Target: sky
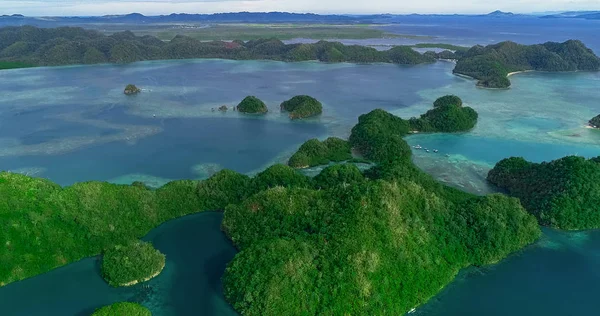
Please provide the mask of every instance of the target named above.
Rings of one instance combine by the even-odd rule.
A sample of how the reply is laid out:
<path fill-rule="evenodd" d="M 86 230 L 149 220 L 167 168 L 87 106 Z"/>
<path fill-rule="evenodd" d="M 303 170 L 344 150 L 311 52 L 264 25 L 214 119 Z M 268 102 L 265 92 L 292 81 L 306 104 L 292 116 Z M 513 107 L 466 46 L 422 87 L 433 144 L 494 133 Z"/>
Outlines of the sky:
<path fill-rule="evenodd" d="M 349 13 L 354 14 L 369 13 L 485 13 L 498 10 L 520 13 L 555 11 L 582 10 L 600 10 L 600 0 L 415 0 L 273 0 L 119 0 L 0 0 L 0 14 L 22 14 L 30 16 L 57 16 L 123 14 L 136 12 L 148 15 L 154 15 L 176 13 L 207 13 L 248 11 L 253 12 L 281 11 L 292 12 L 337 13 Z"/>

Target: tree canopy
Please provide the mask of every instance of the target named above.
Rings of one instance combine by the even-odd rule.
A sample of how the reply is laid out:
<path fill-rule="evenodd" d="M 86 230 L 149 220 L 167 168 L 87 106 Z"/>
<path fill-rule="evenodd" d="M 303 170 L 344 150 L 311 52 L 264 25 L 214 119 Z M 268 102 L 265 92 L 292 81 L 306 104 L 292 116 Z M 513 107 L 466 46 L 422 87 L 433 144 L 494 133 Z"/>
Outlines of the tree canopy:
<path fill-rule="evenodd" d="M 339 138 L 331 137 L 321 142 L 317 139 L 311 139 L 302 144 L 297 152 L 290 158 L 288 163 L 291 167 L 298 168 L 305 168 L 314 166 L 327 164 L 330 162 L 338 162 L 348 160 L 352 158 L 350 146 L 348 142 Z"/>
<path fill-rule="evenodd" d="M 502 160 L 489 172 L 488 179 L 492 184 L 507 190 L 509 194 L 519 198 L 528 212 L 536 216 L 540 224 L 562 229 L 576 230 L 600 228 L 600 168 L 599 157 L 592 159 L 574 156 L 569 156 L 554 161 L 541 163 L 531 163 L 522 158 L 514 157 Z"/>
<path fill-rule="evenodd" d="M 322 105 L 319 101 L 312 97 L 305 95 L 298 95 L 287 101 L 284 101 L 281 105 L 281 110 L 284 111 L 289 112 L 289 117 L 292 119 L 300 119 L 314 116 L 318 115 L 322 113 Z"/>
<path fill-rule="evenodd" d="M 580 40 L 569 40 L 563 43 L 550 42 L 534 45 L 523 45 L 508 41 L 486 46 L 475 46 L 465 52 L 461 51 L 456 51 L 457 64 L 453 72 L 472 77 L 479 80 L 478 85 L 491 88 L 508 88 L 511 84 L 507 77 L 508 73 L 528 70 L 549 71 L 596 71 L 600 69 L 600 60 L 591 49 L 587 48 Z"/>
<path fill-rule="evenodd" d="M 242 100 L 237 106 L 237 109 L 239 112 L 253 114 L 262 114 L 268 112 L 268 110 L 265 103 L 261 100 L 254 96 L 248 96 Z"/>
<path fill-rule="evenodd" d="M 478 115 L 476 111 L 469 107 L 462 107 L 462 101 L 459 97 L 452 95 L 448 95 L 437 99 L 434 103 L 434 108 L 417 118 L 411 118 L 409 122 L 411 130 L 423 132 L 458 132 L 467 131 L 473 128 L 477 124 Z"/>
<path fill-rule="evenodd" d="M 145 307 L 141 305 L 136 303 L 126 302 L 120 302 L 97 309 L 91 316 L 119 316 L 123 315 L 132 316 L 151 316 L 151 312 Z"/>
<path fill-rule="evenodd" d="M 105 279 L 110 285 L 115 287 L 132 285 L 149 280 L 159 274 L 165 266 L 165 255 L 158 251 L 149 243 L 138 241 L 132 241 L 126 244 L 115 246 L 105 250 L 102 261 L 102 274 Z"/>

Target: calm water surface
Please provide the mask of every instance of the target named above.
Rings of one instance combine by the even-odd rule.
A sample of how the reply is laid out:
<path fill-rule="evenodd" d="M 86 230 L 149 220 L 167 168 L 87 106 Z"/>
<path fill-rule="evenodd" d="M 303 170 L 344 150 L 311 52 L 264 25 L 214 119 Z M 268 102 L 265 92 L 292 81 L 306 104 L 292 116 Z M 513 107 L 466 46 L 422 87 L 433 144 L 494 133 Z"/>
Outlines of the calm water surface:
<path fill-rule="evenodd" d="M 226 302 L 222 294 L 220 279 L 226 265 L 234 256 L 236 251 L 230 242 L 220 231 L 221 213 L 206 212 L 171 221 L 151 231 L 145 238 L 168 257 L 165 268 L 159 276 L 141 285 L 125 288 L 111 288 L 100 276 L 100 261 L 96 258 L 89 258 L 36 277 L 8 285 L 0 288 L 0 300 L 4 316 L 67 315 L 88 316 L 98 307 L 121 301 L 130 301 L 140 303 L 151 309 L 154 315 L 174 316 L 179 315 L 237 315 Z"/>
<path fill-rule="evenodd" d="M 492 192 L 485 182 L 485 174 L 500 159 L 514 155 L 537 161 L 551 160 L 569 154 L 589 156 L 600 155 L 600 133 L 584 128 L 585 122 L 600 112 L 600 75 L 596 73 L 545 74 L 531 73 L 511 77 L 514 86 L 508 90 L 476 89 L 474 82 L 453 76 L 451 63 L 404 67 L 392 65 L 366 65 L 205 60 L 187 61 L 145 62 L 122 66 L 108 65 L 30 69 L 0 72 L 0 169 L 46 177 L 66 186 L 78 181 L 100 180 L 124 183 L 140 180 L 157 187 L 172 179 L 206 177 L 224 167 L 251 174 L 275 162 L 283 162 L 304 140 L 332 135 L 346 137 L 359 115 L 376 108 L 382 108 L 406 118 L 424 113 L 438 96 L 456 94 L 480 113 L 479 123 L 472 132 L 461 134 L 414 135 L 406 139 L 411 144 L 439 150 L 438 154 L 415 151 L 414 160 L 423 169 L 446 183 L 474 193 Z M 86 315 L 99 306 L 122 300 L 138 301 L 151 308 L 155 315 L 226 315 L 232 312 L 222 298 L 219 280 L 227 262 L 236 252 L 219 230 L 221 214 L 207 213 L 168 222 L 147 236 L 168 258 L 166 270 L 144 286 L 112 290 L 98 275 L 97 259 L 87 259 L 40 276 L 0 288 L 0 300 L 4 315 Z M 492 267 L 466 270 L 436 298 L 416 312 L 422 315 L 596 315 L 599 305 L 591 296 L 598 292 L 597 268 L 600 251 L 600 236 L 597 232 L 563 233 L 547 230 L 542 241 Z M 278 110 L 279 103 L 297 94 L 310 94 L 324 102 L 324 116 L 303 122 L 292 122 Z M 221 105 L 233 106 L 247 95 L 255 95 L 266 101 L 271 111 L 265 117 L 244 116 L 236 112 L 221 113 L 212 109 Z M 135 83 L 145 91 L 136 97 L 125 97 L 121 91 L 126 83 Z"/>

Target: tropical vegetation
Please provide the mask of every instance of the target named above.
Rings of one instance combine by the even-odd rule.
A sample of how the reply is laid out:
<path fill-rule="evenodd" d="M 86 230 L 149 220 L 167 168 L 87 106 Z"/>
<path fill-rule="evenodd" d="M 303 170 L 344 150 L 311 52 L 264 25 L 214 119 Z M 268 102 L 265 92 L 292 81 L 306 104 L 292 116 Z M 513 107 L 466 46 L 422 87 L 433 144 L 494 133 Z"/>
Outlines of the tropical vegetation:
<path fill-rule="evenodd" d="M 473 128 L 477 124 L 478 114 L 474 109 L 462 106 L 462 101 L 459 97 L 452 95 L 448 95 L 437 99 L 434 103 L 434 107 L 418 118 L 410 118 L 409 124 L 412 131 L 427 132 L 458 132 L 467 131 Z"/>
<path fill-rule="evenodd" d="M 509 73 L 529 70 L 548 71 L 558 72 L 563 71 L 596 71 L 600 69 L 600 60 L 591 49 L 587 48 L 580 40 L 569 40 L 563 43 L 548 42 L 543 44 L 533 45 L 523 45 L 508 41 L 483 47 L 478 45 L 473 47 L 467 51 L 457 51 L 454 58 L 458 60 L 454 73 L 470 76 L 478 80 L 478 86 L 493 88 L 508 88 L 511 84 L 507 77 Z"/>
<path fill-rule="evenodd" d="M 493 184 L 505 190 L 511 195 L 519 198 L 527 211 L 536 216 L 540 224 L 561 229 L 572 230 L 595 229 L 600 228 L 600 157 L 590 159 L 574 156 L 569 156 L 554 161 L 541 163 L 533 163 L 519 157 L 508 158 L 498 162 L 488 175 L 488 180 Z"/>
<path fill-rule="evenodd" d="M 348 160 L 352 158 L 351 149 L 349 143 L 341 138 L 331 137 L 321 142 L 317 139 L 311 139 L 302 144 L 296 153 L 290 158 L 288 163 L 291 167 L 298 168 L 305 168 L 327 164 L 330 162 L 338 162 Z"/>
<path fill-rule="evenodd" d="M 236 107 L 238 111 L 242 113 L 257 114 L 263 114 L 268 112 L 266 105 L 263 101 L 254 96 L 248 96 L 242 100 Z"/>
<path fill-rule="evenodd" d="M 114 304 L 103 307 L 96 310 L 92 315 L 93 316 L 151 316 L 151 312 L 145 307 L 141 305 L 136 303 L 126 302 L 120 302 Z"/>
<path fill-rule="evenodd" d="M 146 281 L 156 276 L 161 272 L 165 265 L 166 256 L 153 247 L 150 243 L 138 241 L 132 241 L 123 245 L 117 245 L 106 250 L 103 255 L 102 264 L 102 274 L 104 278 L 110 285 L 115 287 L 132 285 Z"/>
<path fill-rule="evenodd" d="M 0 238 L 6 246 L 0 248 L 0 283 L 5 284 L 29 277 L 86 257 L 109 251 L 143 236 L 152 228 L 169 219 L 204 210 L 224 210 L 222 229 L 240 251 L 228 266 L 223 278 L 225 297 L 243 315 L 376 314 L 401 315 L 426 301 L 452 280 L 459 270 L 470 265 L 483 265 L 496 262 L 536 240 L 541 234 L 535 218 L 524 210 L 517 199 L 501 195 L 476 196 L 443 185 L 418 169 L 410 159 L 410 148 L 401 137 L 409 132 L 409 122 L 381 110 L 376 110 L 360 117 L 347 143 L 338 139 L 316 143 L 299 150 L 312 155 L 314 148 L 335 148 L 334 152 L 348 158 L 350 145 L 376 165 L 363 173 L 350 164 L 331 165 L 312 179 L 285 165 L 274 165 L 252 178 L 229 170 L 220 171 L 205 181 L 174 181 L 154 191 L 142 186 L 118 185 L 100 182 L 86 182 L 63 188 L 49 181 L 6 172 L 0 175 Z"/>
<path fill-rule="evenodd" d="M 322 113 L 322 105 L 319 101 L 312 97 L 305 95 L 298 95 L 287 101 L 284 101 L 281 105 L 281 110 L 284 111 L 289 112 L 290 119 L 300 119 L 314 116 L 318 115 Z"/>

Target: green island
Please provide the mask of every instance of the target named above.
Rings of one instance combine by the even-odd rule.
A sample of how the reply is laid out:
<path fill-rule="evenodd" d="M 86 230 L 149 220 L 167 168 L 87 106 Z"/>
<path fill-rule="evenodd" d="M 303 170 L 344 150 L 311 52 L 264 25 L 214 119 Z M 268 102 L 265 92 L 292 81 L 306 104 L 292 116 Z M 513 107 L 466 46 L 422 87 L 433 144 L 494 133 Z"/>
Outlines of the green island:
<path fill-rule="evenodd" d="M 600 115 L 597 116 L 593 118 L 589 121 L 589 125 L 594 128 L 600 128 Z"/>
<path fill-rule="evenodd" d="M 322 105 L 319 101 L 312 97 L 305 95 L 301 95 L 293 97 L 289 100 L 283 102 L 280 106 L 282 111 L 289 112 L 290 119 L 301 119 L 319 115 L 322 113 Z"/>
<path fill-rule="evenodd" d="M 99 32 L 75 27 L 41 28 L 30 26 L 6 27 L 0 29 L 0 63 L 15 63 L 19 65 L 40 66 L 109 63 L 127 63 L 146 60 L 157 60 L 203 58 L 218 58 L 240 60 L 273 60 L 294 62 L 305 61 L 366 63 L 389 63 L 413 65 L 434 62 L 438 59 L 450 59 L 458 61 L 453 73 L 478 79 L 478 86 L 489 88 L 507 88 L 511 85 L 508 76 L 512 73 L 531 70 L 556 72 L 563 71 L 599 71 L 600 59 L 580 41 L 570 40 L 563 43 L 550 42 L 536 45 L 522 45 L 507 41 L 483 47 L 478 45 L 466 50 L 453 45 L 441 44 L 418 44 L 414 46 L 396 46 L 388 50 L 379 51 L 374 48 L 356 45 L 347 45 L 337 42 L 320 41 L 312 44 L 286 44 L 277 38 L 225 41 L 206 41 L 178 34 L 167 42 L 151 35 L 137 36 L 132 31 L 127 31 L 106 35 Z M 411 47 L 430 47 L 450 49 L 439 53 L 428 52 L 421 55 Z"/>
<path fill-rule="evenodd" d="M 569 40 L 563 43 L 548 42 L 543 44 L 533 45 L 523 45 L 508 41 L 486 46 L 475 46 L 466 51 L 458 51 L 454 53 L 457 63 L 453 73 L 464 75 L 477 79 L 479 86 L 489 88 L 508 88 L 511 84 L 508 76 L 513 73 L 533 70 L 551 72 L 578 71 L 600 71 L 600 60 L 591 49 L 587 48 L 580 40 Z"/>
<path fill-rule="evenodd" d="M 115 287 L 130 286 L 147 281 L 157 276 L 162 271 L 165 266 L 166 259 L 164 254 L 157 250 L 149 243 L 138 241 L 132 241 L 124 245 L 117 245 L 106 250 L 103 255 L 102 264 L 102 274 L 105 279 L 110 285 Z"/>
<path fill-rule="evenodd" d="M 91 316 L 151 316 L 151 312 L 145 307 L 141 305 L 136 303 L 126 302 L 120 302 L 97 309 Z"/>
<path fill-rule="evenodd" d="M 238 112 L 252 114 L 263 114 L 268 112 L 266 105 L 263 101 L 254 96 L 247 96 L 238 104 L 236 108 Z"/>
<path fill-rule="evenodd" d="M 488 175 L 489 182 L 503 189 L 507 190 L 509 194 L 520 199 L 526 210 L 537 218 L 540 224 L 566 230 L 573 230 L 596 229 L 600 228 L 600 214 L 598 206 L 600 205 L 600 156 L 592 159 L 574 156 L 569 156 L 554 161 L 541 163 L 533 163 L 518 157 L 507 158 L 498 162 Z"/>
<path fill-rule="evenodd" d="M 432 109 L 428 111 L 419 118 L 411 118 L 409 121 L 411 131 L 416 132 L 460 132 L 467 131 L 473 128 L 477 124 L 478 115 L 476 111 L 469 107 L 463 107 L 463 102 L 459 97 L 452 95 L 447 95 L 436 100 Z"/>
<path fill-rule="evenodd" d="M 334 137 L 330 137 L 321 142 L 317 139 L 311 139 L 302 144 L 299 149 L 289 160 L 288 164 L 294 168 L 306 168 L 315 166 L 328 164 L 330 162 L 339 162 L 352 159 L 351 148 L 349 143 L 342 139 Z"/>
<path fill-rule="evenodd" d="M 128 95 L 132 95 L 137 94 L 141 92 L 141 89 L 140 89 L 136 86 L 132 84 L 128 84 L 124 90 L 124 94 Z"/>
<path fill-rule="evenodd" d="M 346 155 L 351 146 L 376 165 L 363 173 L 350 163 L 330 166 L 312 179 L 285 165 L 275 165 L 252 177 L 224 169 L 204 181 L 183 180 L 171 182 L 154 191 L 140 185 L 119 185 L 102 182 L 85 182 L 63 188 L 47 180 L 6 172 L 0 174 L 0 239 L 6 241 L 5 247 L 0 247 L 0 284 L 5 285 L 104 252 L 142 237 L 151 229 L 170 219 L 207 210 L 224 210 L 222 229 L 240 251 L 228 266 L 223 278 L 225 296 L 237 311 L 246 315 L 352 314 L 381 314 L 400 315 L 425 302 L 453 280 L 459 270 L 470 265 L 484 265 L 494 263 L 535 241 L 541 233 L 535 217 L 526 212 L 517 199 L 499 194 L 477 196 L 443 185 L 416 167 L 411 160 L 411 149 L 402 137 L 409 133 L 409 122 L 379 109 L 360 116 L 348 142 L 338 139 L 318 144 L 331 143 Z"/>

